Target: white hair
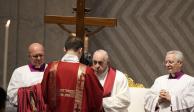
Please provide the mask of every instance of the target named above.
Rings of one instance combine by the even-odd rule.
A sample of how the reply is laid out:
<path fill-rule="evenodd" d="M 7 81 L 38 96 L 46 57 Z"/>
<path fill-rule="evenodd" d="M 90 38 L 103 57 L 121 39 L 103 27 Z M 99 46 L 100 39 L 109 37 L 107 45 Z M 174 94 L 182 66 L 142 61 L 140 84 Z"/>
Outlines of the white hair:
<path fill-rule="evenodd" d="M 93 54 L 93 56 L 97 53 L 99 53 L 104 56 L 104 61 L 105 59 L 108 63 L 109 61 L 109 56 L 107 52 L 108 51 L 106 51 L 102 49 L 100 49 L 96 50 Z"/>
<path fill-rule="evenodd" d="M 176 59 L 179 61 L 183 62 L 184 61 L 184 57 L 182 52 L 177 50 L 171 50 L 173 51 L 168 51 L 166 54 L 166 55 L 171 54 L 175 54 L 176 55 Z"/>

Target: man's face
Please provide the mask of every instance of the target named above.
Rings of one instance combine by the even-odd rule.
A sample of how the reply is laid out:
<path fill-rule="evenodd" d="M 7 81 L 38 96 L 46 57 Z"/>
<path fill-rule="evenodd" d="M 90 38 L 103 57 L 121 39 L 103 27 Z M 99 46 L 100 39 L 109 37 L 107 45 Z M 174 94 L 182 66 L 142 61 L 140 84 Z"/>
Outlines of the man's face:
<path fill-rule="evenodd" d="M 93 56 L 92 62 L 93 60 L 92 64 L 93 63 L 92 67 L 95 71 L 96 75 L 101 75 L 105 70 L 108 66 L 108 60 L 104 58 L 106 57 L 104 55 L 99 53 L 95 53 Z"/>
<path fill-rule="evenodd" d="M 32 48 L 29 54 L 30 61 L 32 65 L 33 65 L 37 68 L 39 68 L 44 62 L 44 52 L 43 48 L 39 47 L 36 47 Z"/>
<path fill-rule="evenodd" d="M 168 73 L 172 73 L 173 74 L 180 71 L 182 66 L 182 62 L 181 62 L 176 59 L 176 55 L 174 54 L 167 54 L 165 60 L 165 66 L 168 72 Z"/>

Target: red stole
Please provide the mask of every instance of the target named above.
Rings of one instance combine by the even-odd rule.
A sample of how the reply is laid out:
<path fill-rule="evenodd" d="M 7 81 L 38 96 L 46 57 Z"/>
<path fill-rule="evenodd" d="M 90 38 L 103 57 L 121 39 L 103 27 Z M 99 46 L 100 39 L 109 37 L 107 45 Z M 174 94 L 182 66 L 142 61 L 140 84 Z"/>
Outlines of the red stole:
<path fill-rule="evenodd" d="M 34 85 L 30 87 L 26 87 L 20 88 L 18 90 L 18 112 L 36 112 L 34 111 L 41 112 L 46 112 L 46 105 L 44 103 L 43 96 L 42 98 L 41 85 L 39 84 L 35 85 Z"/>
<path fill-rule="evenodd" d="M 108 97 L 112 94 L 111 93 L 114 83 L 116 74 L 116 70 L 110 67 L 108 73 L 106 77 L 105 83 L 103 88 L 104 88 L 103 98 L 104 97 Z"/>
<path fill-rule="evenodd" d="M 82 104 L 83 94 L 85 81 L 86 69 L 86 65 L 84 65 L 80 63 L 77 75 L 77 81 L 75 93 L 75 97 L 74 110 L 76 112 L 81 112 L 82 108 Z"/>

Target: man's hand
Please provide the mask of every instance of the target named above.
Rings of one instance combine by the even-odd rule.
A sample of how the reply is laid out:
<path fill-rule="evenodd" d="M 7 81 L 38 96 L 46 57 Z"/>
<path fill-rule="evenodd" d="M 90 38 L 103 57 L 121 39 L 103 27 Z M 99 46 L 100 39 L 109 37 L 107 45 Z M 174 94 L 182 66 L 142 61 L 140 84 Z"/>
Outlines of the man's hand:
<path fill-rule="evenodd" d="M 171 97 L 168 91 L 167 91 L 163 89 L 160 91 L 159 97 L 159 101 L 158 102 L 160 103 L 169 101 L 167 102 L 171 102 Z"/>

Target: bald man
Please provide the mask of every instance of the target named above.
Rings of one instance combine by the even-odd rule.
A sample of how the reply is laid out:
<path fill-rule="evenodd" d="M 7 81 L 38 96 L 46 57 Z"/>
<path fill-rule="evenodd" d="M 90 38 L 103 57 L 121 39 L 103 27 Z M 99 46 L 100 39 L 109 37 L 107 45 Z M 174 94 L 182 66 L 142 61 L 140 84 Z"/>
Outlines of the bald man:
<path fill-rule="evenodd" d="M 32 89 L 31 87 L 40 83 L 41 83 L 43 76 L 44 71 L 46 66 L 44 59 L 44 46 L 39 43 L 32 43 L 28 48 L 28 52 L 29 64 L 27 65 L 25 65 L 15 69 L 10 80 L 7 91 L 7 94 L 9 102 L 16 107 L 18 106 L 18 101 L 20 101 L 24 103 L 26 101 L 22 101 L 18 99 L 18 95 L 23 96 L 22 94 L 29 89 L 29 88 Z M 21 94 L 19 94 L 19 90 L 21 90 L 20 92 Z M 36 91 L 39 91 L 39 88 L 38 90 Z M 25 100 L 27 101 L 26 98 Z M 40 89 L 41 90 L 41 87 Z"/>
<path fill-rule="evenodd" d="M 93 64 L 92 66 L 100 82 L 103 87 L 104 91 L 103 98 L 103 107 L 105 112 L 125 112 L 129 111 L 127 110 L 130 103 L 130 99 L 128 91 L 128 81 L 126 77 L 123 73 L 118 70 L 114 69 L 115 68 L 110 67 L 109 63 L 109 58 L 108 53 L 104 50 L 100 49 L 96 51 L 95 51 L 92 58 Z"/>

